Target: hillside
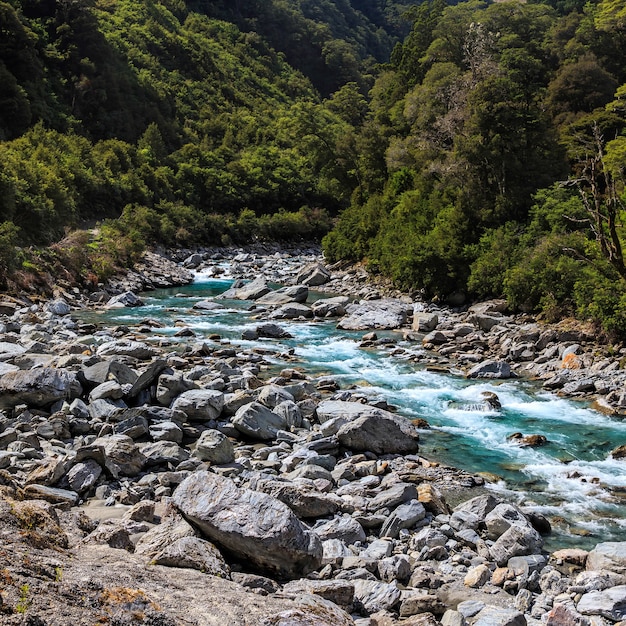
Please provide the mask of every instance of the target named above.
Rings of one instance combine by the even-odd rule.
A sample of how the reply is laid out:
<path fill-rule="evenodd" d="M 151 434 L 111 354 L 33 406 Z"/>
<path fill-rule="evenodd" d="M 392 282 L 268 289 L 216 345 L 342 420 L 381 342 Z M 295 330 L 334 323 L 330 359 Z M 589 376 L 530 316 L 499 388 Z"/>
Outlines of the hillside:
<path fill-rule="evenodd" d="M 65 0 L 61 2 L 0 1 L 0 76 L 3 87 L 0 103 L 0 271 L 5 288 L 59 263 L 87 287 L 133 261 L 145 245 L 231 244 L 262 238 L 289 240 L 322 237 L 340 217 L 323 242 L 328 259 L 366 260 L 370 269 L 391 277 L 401 287 L 426 297 L 459 302 L 494 296 L 505 296 L 514 309 L 541 311 L 548 320 L 571 314 L 595 320 L 603 332 L 618 338 L 626 332 L 624 305 L 626 273 L 622 244 L 626 54 L 622 2 L 487 3 L 476 0 L 454 4 L 433 0 L 417 5 L 379 0 L 161 1 Z M 97 222 L 98 229 L 89 234 L 71 231 Z M 48 247 L 34 253 L 24 249 L 29 245 Z"/>

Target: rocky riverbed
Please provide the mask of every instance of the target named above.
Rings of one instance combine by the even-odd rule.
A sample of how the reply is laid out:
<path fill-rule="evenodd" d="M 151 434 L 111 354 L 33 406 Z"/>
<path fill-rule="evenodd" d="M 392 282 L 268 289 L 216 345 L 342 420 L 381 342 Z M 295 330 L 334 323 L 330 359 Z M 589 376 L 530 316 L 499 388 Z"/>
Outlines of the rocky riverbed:
<path fill-rule="evenodd" d="M 304 370 L 288 358 L 258 349 L 245 349 L 180 328 L 176 341 L 151 340 L 152 319 L 136 327 L 103 327 L 78 321 L 73 309 L 90 303 L 108 307 L 136 306 L 143 288 L 181 284 L 192 279 L 191 270 L 214 276 L 231 275 L 236 281 L 226 296 L 251 302 L 259 319 L 255 336 L 281 337 L 283 319 L 336 319 L 339 327 L 362 330 L 364 348 L 381 342 L 375 332 L 389 329 L 414 342 L 415 350 L 399 347 L 397 356 L 471 377 L 498 378 L 525 376 L 540 378 L 546 388 L 572 396 L 594 396 L 602 409 L 619 415 L 625 403 L 621 347 L 597 345 L 592 334 L 577 325 L 545 326 L 525 315 L 508 315 L 502 301 L 452 309 L 415 301 L 354 267 L 324 266 L 315 247 L 284 252 L 259 247 L 243 251 L 179 251 L 175 265 L 153 255 L 135 272 L 89 295 L 65 292 L 46 304 L 7 300 L 1 303 L 0 454 L 0 623 L 56 626 L 76 624 L 390 625 L 610 625 L 626 619 L 626 543 L 604 542 L 589 551 L 569 548 L 549 555 L 542 547 L 550 523 L 535 510 L 500 500 L 482 490 L 483 478 L 427 460 L 419 453 L 420 430 L 429 425 L 409 422 L 391 407 Z M 308 289 L 323 289 L 339 296 L 307 304 Z M 284 368 L 276 372 L 275 358 L 284 358 Z"/>

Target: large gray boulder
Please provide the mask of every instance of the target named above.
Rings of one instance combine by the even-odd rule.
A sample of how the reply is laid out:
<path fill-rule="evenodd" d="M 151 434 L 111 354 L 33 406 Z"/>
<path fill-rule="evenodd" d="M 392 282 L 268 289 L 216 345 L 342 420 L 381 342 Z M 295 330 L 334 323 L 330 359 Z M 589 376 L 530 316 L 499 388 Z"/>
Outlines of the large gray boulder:
<path fill-rule="evenodd" d="M 331 280 L 331 275 L 328 269 L 319 263 L 314 263 L 306 266 L 299 271 L 296 277 L 296 282 L 299 283 L 310 286 L 319 286 L 325 284 Z"/>
<path fill-rule="evenodd" d="M 104 453 L 105 461 L 105 466 L 114 478 L 118 478 L 120 475 L 133 477 L 138 475 L 143 467 L 146 459 L 132 439 L 126 435 L 119 434 L 106 437 L 102 437 L 95 440 L 92 445 L 95 447 L 101 447 Z"/>
<path fill-rule="evenodd" d="M 419 447 L 419 434 L 417 429 L 409 420 L 385 410 L 356 402 L 338 401 L 322 401 L 318 406 L 316 412 L 318 418 L 322 425 L 322 431 L 325 436 L 336 435 L 339 441 L 344 447 L 357 451 L 369 451 L 379 454 L 407 454 L 417 452 Z"/>
<path fill-rule="evenodd" d="M 194 456 L 203 461 L 209 462 L 213 464 L 224 464 L 231 463 L 235 457 L 233 443 L 221 432 L 214 429 L 210 429 L 202 432 L 196 444 Z"/>
<path fill-rule="evenodd" d="M 258 304 L 271 305 L 284 305 L 290 303 L 303 303 L 307 301 L 309 290 L 305 285 L 296 285 L 282 288 L 268 293 L 257 300 Z"/>
<path fill-rule="evenodd" d="M 281 416 L 273 412 L 264 405 L 258 402 L 252 402 L 241 407 L 235 414 L 231 421 L 237 430 L 248 437 L 264 441 L 275 439 L 278 431 L 287 428 L 287 421 Z"/>
<path fill-rule="evenodd" d="M 507 379 L 512 377 L 512 373 L 509 364 L 503 361 L 487 360 L 472 367 L 466 374 L 467 378 L 503 379 Z"/>
<path fill-rule="evenodd" d="M 621 585 L 601 591 L 592 591 L 583 595 L 577 606 L 577 611 L 584 615 L 599 615 L 608 619 L 614 622 L 626 619 L 626 585 Z"/>
<path fill-rule="evenodd" d="M 192 525 L 199 529 L 205 537 L 246 563 L 261 570 L 289 579 L 301 577 L 320 566 L 322 558 L 322 546 L 319 538 L 304 527 L 287 505 L 266 494 L 239 487 L 228 478 L 202 471 L 193 474 L 184 480 L 174 492 L 172 502 Z"/>
<path fill-rule="evenodd" d="M 310 318 L 314 317 L 313 311 L 306 305 L 299 303 L 288 303 L 282 305 L 270 314 L 269 319 L 287 319 Z"/>
<path fill-rule="evenodd" d="M 26 404 L 30 407 L 46 407 L 59 400 L 71 400 L 82 394 L 82 388 L 74 373 L 62 369 L 50 368 L 37 368 L 39 369 L 25 371 L 21 370 L 7 372 L 0 379 L 0 408 L 9 408 L 21 404 Z"/>
<path fill-rule="evenodd" d="M 323 298 L 314 302 L 311 306 L 313 312 L 316 317 L 323 318 L 340 317 L 346 314 L 346 308 L 345 308 L 349 301 L 348 296 L 337 296 L 339 297 L 327 298 Z"/>
<path fill-rule="evenodd" d="M 395 329 L 404 326 L 407 322 L 408 315 L 412 312 L 412 306 L 397 300 L 365 301 L 357 305 L 350 305 L 347 309 L 348 314 L 337 324 L 337 328 L 345 330 Z"/>
<path fill-rule="evenodd" d="M 218 418 L 221 413 L 224 403 L 224 394 L 219 391 L 211 389 L 192 389 L 183 393 L 174 400 L 171 406 L 172 409 L 181 411 L 186 414 L 189 420 L 196 421 L 205 421 Z"/>
<path fill-rule="evenodd" d="M 495 542 L 490 548 L 490 552 L 492 559 L 496 562 L 498 566 L 504 566 L 512 557 L 530 555 L 539 553 L 543 545 L 543 540 L 537 531 L 530 526 L 512 524 Z"/>
<path fill-rule="evenodd" d="M 620 574 L 626 574 L 626 542 L 604 542 L 596 545 L 594 549 L 589 552 L 586 563 L 586 570 L 604 570 Z"/>
<path fill-rule="evenodd" d="M 260 276 L 252 281 L 244 284 L 243 281 L 236 281 L 232 287 L 219 296 L 220 298 L 246 300 L 256 300 L 271 291 L 264 276 Z"/>
<path fill-rule="evenodd" d="M 150 359 L 158 355 L 158 349 L 143 342 L 126 339 L 108 341 L 97 348 L 97 354 L 102 357 L 113 356 L 127 356 L 143 360 Z"/>

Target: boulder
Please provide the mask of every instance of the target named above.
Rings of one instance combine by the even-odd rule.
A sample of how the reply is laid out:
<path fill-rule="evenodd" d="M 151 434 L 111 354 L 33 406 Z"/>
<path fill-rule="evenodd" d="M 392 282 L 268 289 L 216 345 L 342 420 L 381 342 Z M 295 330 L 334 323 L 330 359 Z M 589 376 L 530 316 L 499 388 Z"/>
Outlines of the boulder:
<path fill-rule="evenodd" d="M 125 435 L 118 434 L 107 437 L 102 437 L 95 440 L 92 445 L 97 449 L 101 448 L 105 456 L 105 468 L 116 478 L 121 475 L 133 477 L 139 474 L 145 462 L 145 457 L 131 438 Z"/>
<path fill-rule="evenodd" d="M 40 368 L 26 371 L 21 370 L 7 372 L 0 379 L 0 408 L 10 408 L 20 404 L 25 404 L 31 407 L 46 407 L 59 400 L 71 400 L 82 394 L 82 388 L 75 374 L 62 369 L 48 368 Z"/>
<path fill-rule="evenodd" d="M 306 305 L 298 303 L 287 303 L 289 304 L 284 304 L 270 314 L 269 319 L 287 319 L 310 318 L 314 317 L 313 311 Z"/>
<path fill-rule="evenodd" d="M 142 360 L 147 360 L 157 356 L 158 352 L 157 348 L 150 346 L 143 342 L 127 339 L 111 341 L 104 343 L 97 348 L 97 354 L 102 357 L 115 356 L 127 356 Z"/>
<path fill-rule="evenodd" d="M 271 496 L 244 488 L 239 488 L 231 479 L 202 471 L 191 475 L 180 484 L 173 494 L 172 501 L 190 523 L 199 529 L 207 538 L 253 567 L 287 578 L 301 577 L 320 566 L 322 558 L 322 546 L 318 537 L 306 529 L 287 506 Z"/>
<path fill-rule="evenodd" d="M 174 400 L 171 406 L 173 410 L 181 411 L 192 421 L 205 421 L 215 419 L 221 414 L 224 403 L 224 394 L 219 391 L 211 389 L 193 389 L 184 392 Z"/>
<path fill-rule="evenodd" d="M 342 516 L 336 517 L 332 520 L 320 522 L 314 526 L 313 530 L 317 536 L 324 541 L 331 539 L 338 539 L 348 545 L 366 541 L 366 535 L 362 526 L 347 513 Z"/>
<path fill-rule="evenodd" d="M 471 368 L 466 375 L 467 378 L 503 379 L 507 379 L 512 377 L 512 373 L 509 364 L 503 361 L 485 360 Z"/>
<path fill-rule="evenodd" d="M 537 531 L 531 526 L 512 524 L 495 542 L 489 549 L 492 558 L 498 566 L 503 566 L 513 557 L 535 554 L 539 553 L 543 544 L 543 540 Z"/>
<path fill-rule="evenodd" d="M 626 619 L 626 585 L 620 585 L 601 591 L 592 591 L 583 595 L 577 605 L 578 612 L 584 615 L 599 615 L 615 622 Z"/>
<path fill-rule="evenodd" d="M 502 608 L 491 606 L 485 606 L 476 616 L 472 622 L 472 626 L 526 626 L 527 622 L 525 617 L 521 612 L 511 609 Z"/>
<path fill-rule="evenodd" d="M 416 453 L 419 448 L 419 434 L 417 429 L 409 420 L 384 410 L 369 407 L 369 409 L 358 417 L 340 426 L 336 433 L 338 441 L 345 447 L 357 451 L 368 451 L 377 454 L 409 454 Z"/>
<path fill-rule="evenodd" d="M 123 363 L 115 360 L 103 360 L 79 371 L 77 376 L 82 385 L 87 388 L 91 388 L 111 380 L 116 380 L 120 385 L 129 384 L 134 384 L 137 379 L 137 374 L 129 367 Z"/>
<path fill-rule="evenodd" d="M 429 333 L 435 330 L 439 322 L 438 315 L 434 313 L 427 313 L 414 311 L 413 318 L 412 329 L 417 332 Z"/>
<path fill-rule="evenodd" d="M 105 307 L 109 309 L 131 307 L 143 306 L 144 302 L 132 291 L 127 291 L 118 295 L 114 296 L 106 303 Z"/>
<path fill-rule="evenodd" d="M 306 266 L 299 271 L 296 277 L 296 282 L 300 284 L 306 285 L 311 287 L 324 285 L 331 280 L 331 275 L 328 269 L 324 266 L 318 263 L 313 263 Z"/>
<path fill-rule="evenodd" d="M 258 338 L 271 338 L 276 339 L 287 338 L 291 338 L 292 336 L 290 333 L 278 325 L 271 323 L 266 323 L 257 326 L 254 332 Z"/>
<path fill-rule="evenodd" d="M 620 574 L 626 575 L 626 542 L 604 542 L 596 545 L 594 549 L 589 552 L 586 563 L 586 570 L 604 570 Z"/>
<path fill-rule="evenodd" d="M 369 301 L 354 305 L 347 309 L 348 314 L 337 324 L 337 329 L 348 330 L 396 329 L 404 326 L 407 322 L 408 315 L 412 310 L 412 306 L 397 300 L 382 300 L 380 301 Z"/>
<path fill-rule="evenodd" d="M 354 581 L 355 597 L 369 614 L 384 610 L 392 610 L 400 604 L 402 595 L 396 584 L 380 582 L 373 580 L 367 580 L 359 579 Z"/>
<path fill-rule="evenodd" d="M 210 428 L 209 430 L 203 431 L 195 446 L 194 456 L 204 461 L 217 465 L 231 463 L 235 459 L 233 443 L 221 432 Z"/>
<path fill-rule="evenodd" d="M 221 294 L 221 298 L 244 300 L 256 300 L 271 291 L 264 276 L 259 276 L 253 281 L 246 283 L 239 281 L 235 282 L 232 287 L 225 292 Z"/>
<path fill-rule="evenodd" d="M 323 298 L 313 303 L 311 307 L 315 317 L 324 318 L 340 317 L 346 314 L 346 309 L 345 308 L 349 301 L 349 298 L 345 296 L 337 296 L 339 297 L 327 298 Z"/>
<path fill-rule="evenodd" d="M 273 412 L 264 405 L 258 402 L 252 402 L 241 407 L 237 411 L 231 421 L 237 430 L 243 434 L 249 437 L 260 440 L 271 440 L 275 438 L 278 431 L 286 428 L 287 424 L 284 418 Z"/>
<path fill-rule="evenodd" d="M 187 536 L 176 540 L 154 555 L 151 562 L 155 565 L 195 569 L 209 575 L 225 578 L 230 577 L 230 570 L 219 550 L 211 543 L 198 537 Z"/>
<path fill-rule="evenodd" d="M 281 288 L 275 291 L 272 291 L 257 299 L 257 303 L 263 305 L 283 305 L 291 303 L 303 303 L 307 301 L 309 290 L 305 285 L 295 285 Z"/>

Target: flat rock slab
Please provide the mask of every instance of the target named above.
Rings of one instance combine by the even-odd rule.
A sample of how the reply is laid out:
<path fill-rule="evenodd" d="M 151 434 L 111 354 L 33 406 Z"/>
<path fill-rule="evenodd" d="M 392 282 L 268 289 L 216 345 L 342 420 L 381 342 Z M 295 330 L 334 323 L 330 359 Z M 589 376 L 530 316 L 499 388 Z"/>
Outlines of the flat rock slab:
<path fill-rule="evenodd" d="M 319 538 L 304 527 L 287 505 L 266 494 L 239 487 L 230 479 L 201 470 L 191 475 L 182 482 L 173 494 L 172 501 L 188 521 L 202 532 L 204 536 L 248 565 L 285 578 L 295 578 L 303 576 L 320 565 L 322 558 L 322 546 Z"/>

